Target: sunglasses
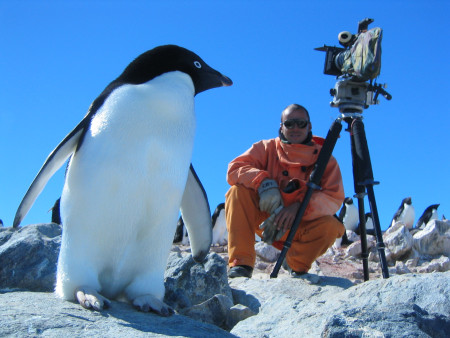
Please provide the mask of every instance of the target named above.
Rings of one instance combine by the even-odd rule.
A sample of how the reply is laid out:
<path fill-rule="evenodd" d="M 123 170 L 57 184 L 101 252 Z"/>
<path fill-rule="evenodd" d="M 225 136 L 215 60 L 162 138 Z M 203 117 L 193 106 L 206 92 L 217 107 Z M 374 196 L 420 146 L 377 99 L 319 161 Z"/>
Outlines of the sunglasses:
<path fill-rule="evenodd" d="M 291 119 L 284 121 L 283 124 L 287 129 L 292 129 L 296 125 L 300 128 L 305 128 L 308 124 L 309 122 L 305 120 L 299 119 Z"/>

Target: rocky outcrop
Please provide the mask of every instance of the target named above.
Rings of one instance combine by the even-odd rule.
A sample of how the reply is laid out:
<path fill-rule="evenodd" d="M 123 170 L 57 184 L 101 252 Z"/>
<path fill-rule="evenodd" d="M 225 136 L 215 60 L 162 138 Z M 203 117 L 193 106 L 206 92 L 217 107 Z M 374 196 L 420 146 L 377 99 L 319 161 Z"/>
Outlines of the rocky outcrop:
<path fill-rule="evenodd" d="M 42 224 L 27 226 L 16 229 L 11 227 L 7 228 L 0 228 L 0 288 L 14 288 L 25 289 L 33 291 L 53 291 L 54 287 L 57 258 L 60 246 L 62 229 L 60 225 L 52 223 L 50 224 Z"/>
<path fill-rule="evenodd" d="M 386 247 L 385 252 L 390 274 L 420 273 L 443 272 L 450 270 L 450 221 L 431 220 L 424 229 L 414 229 L 411 231 L 401 222 L 396 223 L 383 234 L 383 240 Z M 369 252 L 369 261 L 373 272 L 377 272 L 380 268 L 378 254 L 376 248 L 375 236 L 367 236 Z M 346 248 L 340 249 L 345 253 L 344 257 L 347 259 L 361 260 L 361 245 L 359 239 Z M 327 254 L 335 255 L 340 255 L 335 249 Z"/>
<path fill-rule="evenodd" d="M 435 220 L 428 223 L 423 230 L 416 232 L 413 237 L 414 249 L 420 253 L 426 255 L 441 255 L 450 256 L 450 221 L 441 221 Z"/>
<path fill-rule="evenodd" d="M 139 312 L 128 304 L 113 301 L 110 307 L 101 312 L 87 310 L 74 303 L 60 300 L 51 293 L 33 292 L 9 292 L 0 295 L 0 314 L 1 318 L 0 331 L 0 336 L 29 337 L 45 336 L 50 337 L 125 337 L 233 337 L 229 333 L 211 324 L 206 324 L 182 315 L 177 314 L 169 317 L 163 317 L 150 313 Z"/>
<path fill-rule="evenodd" d="M 53 289 L 61 228 L 55 224 L 28 225 L 20 229 L 0 228 L 0 319 L 0 336 L 16 335 L 23 336 L 99 335 L 104 336 L 183 336 L 196 337 L 215 336 L 264 337 L 272 336 L 289 337 L 297 333 L 302 336 L 332 337 L 349 336 L 390 336 L 443 337 L 450 329 L 450 307 L 449 272 L 439 272 L 448 257 L 443 255 L 433 256 L 416 255 L 416 268 L 428 270 L 420 274 L 407 272 L 407 263 L 413 260 L 407 252 L 397 255 L 406 261 L 389 262 L 392 273 L 389 279 L 380 278 L 378 263 L 374 257 L 371 262 L 371 281 L 360 283 L 362 268 L 357 256 L 349 256 L 350 247 L 328 252 L 315 263 L 309 274 L 299 278 L 292 278 L 282 268 L 277 279 L 270 279 L 268 275 L 280 251 L 261 243 L 256 244 L 258 259 L 253 279 L 239 278 L 227 280 L 226 249 L 214 246 L 203 264 L 195 263 L 189 253 L 189 248 L 174 246 L 169 258 L 165 275 L 166 296 L 164 300 L 176 310 L 176 314 L 167 318 L 135 310 L 130 304 L 112 301 L 111 307 L 100 313 L 87 310 L 77 304 L 59 300 L 49 291 Z M 397 247 L 409 247 L 410 240 L 392 240 Z M 403 262 L 403 274 L 397 273 L 399 262 Z M 447 234 L 445 226 L 440 225 L 440 236 Z M 426 264 L 420 264 L 424 257 L 430 257 Z M 414 241 L 410 251 L 415 250 Z M 403 233 L 393 229 L 392 233 Z"/>
<path fill-rule="evenodd" d="M 388 279 L 376 279 L 355 286 L 346 279 L 334 277 L 321 277 L 314 279 L 307 277 L 299 279 L 287 278 L 272 280 L 243 279 L 230 281 L 231 286 L 254 296 L 262 303 L 258 315 L 238 323 L 230 332 L 240 337 L 290 337 L 294 336 L 315 337 L 446 337 L 450 329 L 450 283 L 448 283 L 450 272 L 421 275 L 412 274 L 392 277 Z"/>

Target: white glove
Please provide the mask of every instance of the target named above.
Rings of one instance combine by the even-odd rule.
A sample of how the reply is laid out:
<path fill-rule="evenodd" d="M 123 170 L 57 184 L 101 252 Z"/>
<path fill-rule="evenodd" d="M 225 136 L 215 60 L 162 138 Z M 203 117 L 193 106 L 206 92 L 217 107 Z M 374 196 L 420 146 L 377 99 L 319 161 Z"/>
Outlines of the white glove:
<path fill-rule="evenodd" d="M 282 198 L 279 189 L 278 185 L 275 180 L 269 179 L 265 179 L 261 184 L 258 189 L 258 193 L 260 198 L 259 205 L 260 210 L 266 212 L 270 214 L 277 208 L 282 204 Z"/>
<path fill-rule="evenodd" d="M 260 224 L 259 228 L 264 230 L 262 236 L 262 240 L 268 244 L 272 244 L 273 242 L 277 241 L 284 235 L 285 231 L 281 230 L 278 230 L 274 223 L 273 223 L 276 215 L 283 209 L 283 205 L 281 205 L 271 214 L 272 215 L 263 222 Z"/>

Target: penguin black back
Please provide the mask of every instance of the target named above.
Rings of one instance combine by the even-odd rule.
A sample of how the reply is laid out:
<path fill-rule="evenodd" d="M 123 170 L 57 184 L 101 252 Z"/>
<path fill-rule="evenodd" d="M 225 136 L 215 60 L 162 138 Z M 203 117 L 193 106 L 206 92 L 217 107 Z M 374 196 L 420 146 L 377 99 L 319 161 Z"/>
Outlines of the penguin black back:
<path fill-rule="evenodd" d="M 428 206 L 420 217 L 416 225 L 416 228 L 420 228 L 421 226 L 425 226 L 430 220 L 433 215 L 433 211 L 436 211 L 438 208 L 440 204 L 435 204 Z"/>

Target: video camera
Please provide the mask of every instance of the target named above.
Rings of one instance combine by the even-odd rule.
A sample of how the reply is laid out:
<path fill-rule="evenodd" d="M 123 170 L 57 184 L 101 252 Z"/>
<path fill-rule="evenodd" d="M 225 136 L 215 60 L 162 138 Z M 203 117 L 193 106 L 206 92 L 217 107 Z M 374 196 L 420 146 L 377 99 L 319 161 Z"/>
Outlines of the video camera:
<path fill-rule="evenodd" d="M 339 33 L 338 37 L 339 43 L 345 48 L 324 45 L 323 47 L 315 48 L 315 50 L 326 52 L 326 56 L 324 68 L 324 74 L 339 76 L 345 75 L 351 77 L 353 81 L 365 81 L 373 79 L 379 75 L 381 68 L 381 46 L 382 32 L 381 28 L 375 28 L 368 30 L 368 25 L 375 20 L 367 18 L 359 22 L 357 35 L 346 31 Z"/>
<path fill-rule="evenodd" d="M 382 32 L 381 28 L 375 28 L 368 30 L 368 25 L 375 20 L 367 18 L 360 21 L 358 25 L 358 34 L 353 34 L 347 31 L 339 33 L 338 37 L 339 43 L 345 48 L 324 45 L 323 47 L 315 48 L 315 50 L 326 52 L 326 56 L 324 68 L 324 73 L 328 75 L 333 75 L 337 76 L 337 81 L 335 86 L 330 92 L 335 99 L 330 103 L 332 107 L 338 107 L 342 113 L 360 113 L 371 105 L 378 103 L 378 95 L 382 94 L 388 101 L 393 97 L 383 89 L 386 85 L 381 85 L 376 83 L 372 84 L 372 80 L 376 78 L 380 73 L 381 67 L 381 46 Z"/>

